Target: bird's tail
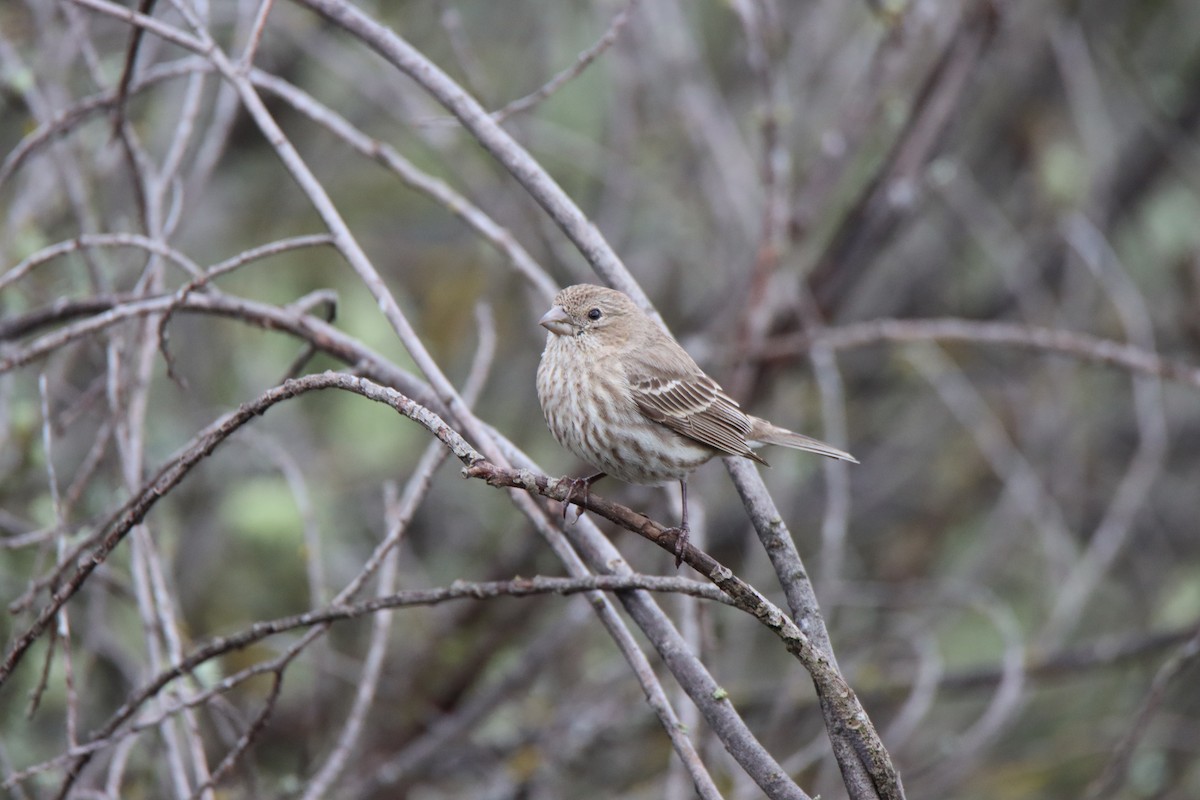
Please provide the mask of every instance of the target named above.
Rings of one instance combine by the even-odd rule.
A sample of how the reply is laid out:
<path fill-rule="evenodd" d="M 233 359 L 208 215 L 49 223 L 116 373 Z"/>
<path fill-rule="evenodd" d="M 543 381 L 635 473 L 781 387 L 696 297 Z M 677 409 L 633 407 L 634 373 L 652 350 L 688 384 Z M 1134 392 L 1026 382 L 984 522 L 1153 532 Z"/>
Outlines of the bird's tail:
<path fill-rule="evenodd" d="M 852 455 L 822 441 L 778 427 L 763 419 L 750 416 L 751 429 L 747 438 L 763 444 L 778 445 L 811 452 L 829 457 L 854 463 L 860 463 Z"/>

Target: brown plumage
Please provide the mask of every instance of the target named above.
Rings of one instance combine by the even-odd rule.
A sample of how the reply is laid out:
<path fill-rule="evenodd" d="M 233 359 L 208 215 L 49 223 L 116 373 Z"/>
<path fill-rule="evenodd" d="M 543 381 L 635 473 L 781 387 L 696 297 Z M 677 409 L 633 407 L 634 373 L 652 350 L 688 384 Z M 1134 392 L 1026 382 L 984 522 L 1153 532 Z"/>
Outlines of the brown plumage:
<path fill-rule="evenodd" d="M 537 375 L 538 396 L 548 427 L 561 445 L 602 472 L 576 482 L 585 493 L 593 482 L 606 474 L 636 484 L 655 484 L 670 480 L 680 481 L 684 510 L 676 542 L 677 566 L 681 561 L 687 538 L 687 474 L 715 456 L 737 455 L 766 464 L 749 446 L 753 443 L 782 445 L 856 463 L 851 455 L 830 445 L 746 414 L 673 338 L 620 291 L 582 283 L 562 290 L 540 322 L 549 332 Z"/>

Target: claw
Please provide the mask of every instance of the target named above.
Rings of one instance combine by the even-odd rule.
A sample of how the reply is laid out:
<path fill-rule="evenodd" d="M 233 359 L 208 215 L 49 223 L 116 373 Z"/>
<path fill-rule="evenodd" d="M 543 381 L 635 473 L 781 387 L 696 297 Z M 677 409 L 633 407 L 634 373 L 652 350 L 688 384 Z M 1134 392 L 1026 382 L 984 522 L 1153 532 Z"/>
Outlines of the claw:
<path fill-rule="evenodd" d="M 676 535 L 674 546 L 674 550 L 676 558 L 675 565 L 677 569 L 682 565 L 684 553 L 688 547 L 690 530 L 688 519 L 687 481 L 685 477 L 680 479 L 682 510 L 681 526 L 668 529 L 668 533 L 673 531 Z"/>
<path fill-rule="evenodd" d="M 687 527 L 673 527 L 666 529 L 666 533 L 673 533 L 675 536 L 674 546 L 675 560 L 675 565 L 678 570 L 683 562 L 683 557 L 689 545 L 690 532 Z"/>
<path fill-rule="evenodd" d="M 576 523 L 582 515 L 590 498 L 590 487 L 592 483 L 604 477 L 606 473 L 597 473 L 587 477 L 567 479 L 570 485 L 566 496 L 562 502 L 562 518 L 566 519 L 569 507 L 579 491 L 582 491 L 582 504 L 576 507 L 575 519 L 572 524 Z"/>

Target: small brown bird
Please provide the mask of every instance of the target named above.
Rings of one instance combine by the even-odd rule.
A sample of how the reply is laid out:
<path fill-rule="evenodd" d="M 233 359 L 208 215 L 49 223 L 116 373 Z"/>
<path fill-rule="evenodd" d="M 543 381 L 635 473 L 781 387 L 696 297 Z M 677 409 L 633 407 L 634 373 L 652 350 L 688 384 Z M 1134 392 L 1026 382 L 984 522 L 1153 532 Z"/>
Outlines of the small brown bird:
<path fill-rule="evenodd" d="M 681 487 L 683 506 L 681 525 L 676 530 L 676 567 L 681 563 L 688 536 L 687 475 L 715 456 L 737 455 L 768 464 L 751 449 L 751 443 L 780 445 L 857 463 L 850 454 L 813 438 L 798 434 L 745 413 L 679 344 L 624 293 L 600 286 L 581 284 L 564 288 L 539 323 L 549 331 L 537 374 L 538 396 L 548 427 L 561 445 L 602 472 L 577 480 L 571 494 L 582 488 L 585 498 L 592 483 L 608 474 L 634 484 L 655 484 L 677 479 Z"/>

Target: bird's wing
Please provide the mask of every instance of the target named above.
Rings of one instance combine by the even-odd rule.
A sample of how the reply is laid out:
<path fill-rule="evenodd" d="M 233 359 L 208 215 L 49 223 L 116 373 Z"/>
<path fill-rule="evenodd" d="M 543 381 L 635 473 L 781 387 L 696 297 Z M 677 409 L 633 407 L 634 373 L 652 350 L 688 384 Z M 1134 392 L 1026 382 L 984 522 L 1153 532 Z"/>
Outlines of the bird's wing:
<path fill-rule="evenodd" d="M 735 401 L 727 395 L 713 379 L 699 370 L 663 370 L 662 364 L 639 365 L 627 373 L 632 397 L 638 408 L 648 419 L 661 424 L 678 433 L 725 453 L 748 457 L 765 464 L 766 462 L 749 449 L 746 439 L 751 427 L 750 422 Z"/>

